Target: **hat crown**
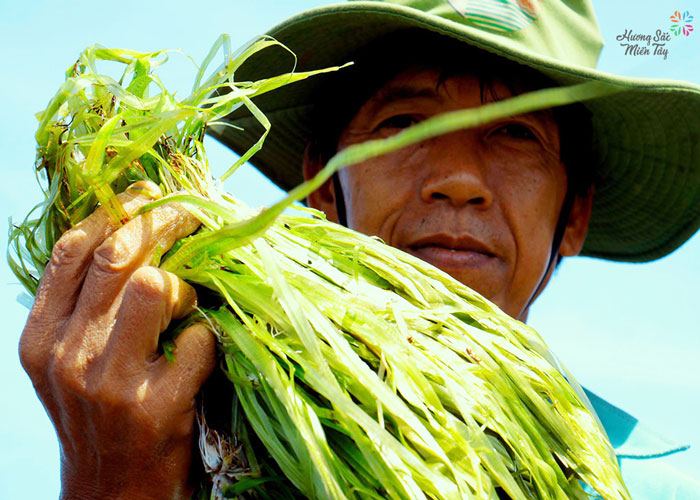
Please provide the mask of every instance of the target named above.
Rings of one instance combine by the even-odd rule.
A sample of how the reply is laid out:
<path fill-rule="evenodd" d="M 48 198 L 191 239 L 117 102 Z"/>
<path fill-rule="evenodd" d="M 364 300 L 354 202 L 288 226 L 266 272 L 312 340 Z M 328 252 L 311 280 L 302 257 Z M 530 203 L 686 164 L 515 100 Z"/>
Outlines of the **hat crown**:
<path fill-rule="evenodd" d="M 603 41 L 590 0 L 376 0 L 372 1 L 348 0 L 368 4 L 392 4 L 415 9 L 461 25 L 468 30 L 474 30 L 479 38 L 487 37 L 492 42 L 523 54 L 535 52 L 539 55 L 556 60 L 591 68 L 595 67 L 603 45 Z"/>

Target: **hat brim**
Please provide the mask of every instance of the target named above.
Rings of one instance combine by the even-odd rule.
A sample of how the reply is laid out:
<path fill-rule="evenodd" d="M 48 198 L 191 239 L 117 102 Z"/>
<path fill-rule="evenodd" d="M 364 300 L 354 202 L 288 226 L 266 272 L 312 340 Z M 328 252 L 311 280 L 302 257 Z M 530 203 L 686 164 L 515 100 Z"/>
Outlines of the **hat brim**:
<path fill-rule="evenodd" d="M 620 261 L 641 262 L 657 259 L 673 251 L 693 235 L 700 226 L 700 87 L 684 82 L 620 77 L 579 66 L 569 66 L 557 60 L 517 49 L 481 30 L 399 5 L 379 2 L 348 2 L 310 10 L 293 17 L 267 32 L 298 56 L 297 71 L 304 71 L 340 65 L 352 60 L 352 55 L 372 42 L 393 32 L 411 28 L 420 28 L 443 34 L 535 69 L 562 85 L 596 81 L 633 88 L 624 92 L 584 103 L 593 113 L 594 144 L 599 170 L 594 199 L 593 212 L 582 255 Z M 311 135 L 311 120 L 315 99 L 328 77 L 322 74 L 260 96 L 254 101 L 271 122 L 271 130 L 263 148 L 249 161 L 276 184 L 286 190 L 303 182 L 302 169 L 303 154 Z M 243 107 L 231 114 L 227 120 L 243 130 L 222 126 L 210 128 L 209 133 L 241 155 L 256 142 L 264 129 Z M 289 52 L 272 48 L 256 53 L 237 73 L 237 80 L 257 80 L 288 71 L 292 62 Z"/>

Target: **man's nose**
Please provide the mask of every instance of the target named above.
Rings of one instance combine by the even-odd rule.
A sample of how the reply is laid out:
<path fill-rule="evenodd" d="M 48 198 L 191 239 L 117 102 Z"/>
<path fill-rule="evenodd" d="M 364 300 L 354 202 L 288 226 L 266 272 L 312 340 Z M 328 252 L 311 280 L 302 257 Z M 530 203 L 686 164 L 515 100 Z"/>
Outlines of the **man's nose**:
<path fill-rule="evenodd" d="M 487 161 L 481 153 L 473 137 L 464 137 L 469 134 L 450 134 L 432 142 L 430 146 L 432 150 L 428 156 L 426 163 L 430 171 L 421 188 L 421 197 L 424 202 L 429 203 L 444 200 L 456 207 L 470 205 L 483 210 L 488 209 L 493 201 L 493 194 L 485 178 Z"/>

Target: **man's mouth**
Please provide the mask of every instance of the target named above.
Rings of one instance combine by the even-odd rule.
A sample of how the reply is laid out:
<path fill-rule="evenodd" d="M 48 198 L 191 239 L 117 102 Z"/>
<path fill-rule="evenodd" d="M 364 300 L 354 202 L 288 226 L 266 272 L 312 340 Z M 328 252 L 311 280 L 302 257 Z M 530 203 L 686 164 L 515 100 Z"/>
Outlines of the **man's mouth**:
<path fill-rule="evenodd" d="M 488 246 L 469 236 L 456 237 L 446 234 L 437 234 L 418 239 L 407 246 L 407 251 L 415 256 L 436 266 L 443 269 L 466 268 L 481 268 L 493 260 L 496 256 Z"/>

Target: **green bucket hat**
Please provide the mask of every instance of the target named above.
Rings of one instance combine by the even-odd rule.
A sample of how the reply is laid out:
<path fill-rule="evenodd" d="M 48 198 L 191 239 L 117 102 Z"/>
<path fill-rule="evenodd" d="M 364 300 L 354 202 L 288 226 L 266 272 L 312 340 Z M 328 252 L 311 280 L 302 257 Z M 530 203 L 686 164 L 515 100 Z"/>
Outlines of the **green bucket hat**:
<path fill-rule="evenodd" d="M 407 29 L 429 30 L 452 38 L 535 69 L 561 85 L 595 81 L 635 87 L 631 90 L 584 103 L 592 114 L 597 175 L 593 212 L 582 255 L 620 261 L 641 262 L 657 259 L 677 249 L 700 228 L 700 87 L 689 83 L 654 79 L 631 79 L 594 70 L 603 42 L 589 0 L 408 0 L 352 1 L 309 10 L 282 22 L 267 33 L 293 51 L 298 56 L 298 72 L 340 65 L 353 60 L 353 55 L 387 35 Z M 263 148 L 249 161 L 285 191 L 302 182 L 303 154 L 311 136 L 313 111 L 325 78 L 313 77 L 259 97 L 256 102 L 271 122 L 271 130 Z M 241 155 L 257 141 L 263 129 L 243 108 L 227 116 L 229 123 L 244 130 L 223 126 L 210 128 L 209 133 Z M 237 73 L 237 80 L 254 80 L 278 74 L 289 68 L 289 52 L 264 50 L 252 57 Z"/>

